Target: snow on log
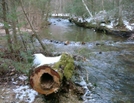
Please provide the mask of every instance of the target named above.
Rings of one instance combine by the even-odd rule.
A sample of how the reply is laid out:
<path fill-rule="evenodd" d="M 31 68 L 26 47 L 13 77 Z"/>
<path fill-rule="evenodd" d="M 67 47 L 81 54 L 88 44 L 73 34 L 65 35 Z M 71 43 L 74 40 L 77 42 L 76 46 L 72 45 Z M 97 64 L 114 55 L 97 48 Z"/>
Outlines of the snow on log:
<path fill-rule="evenodd" d="M 38 93 L 48 95 L 56 92 L 60 89 L 62 82 L 63 77 L 67 78 L 66 79 L 66 80 L 70 80 L 73 74 L 74 69 L 75 67 L 73 58 L 68 54 L 64 53 L 62 55 L 55 57 L 47 57 L 42 54 L 34 54 L 35 58 L 33 64 L 33 66 L 36 66 L 30 70 L 29 79 L 30 84 L 32 88 L 38 92 Z"/>
<path fill-rule="evenodd" d="M 47 57 L 40 53 L 38 54 L 34 54 L 34 58 L 35 57 L 33 62 L 33 66 L 40 66 L 46 64 L 53 64 L 59 61 L 61 57 L 61 55 L 56 57 Z"/>

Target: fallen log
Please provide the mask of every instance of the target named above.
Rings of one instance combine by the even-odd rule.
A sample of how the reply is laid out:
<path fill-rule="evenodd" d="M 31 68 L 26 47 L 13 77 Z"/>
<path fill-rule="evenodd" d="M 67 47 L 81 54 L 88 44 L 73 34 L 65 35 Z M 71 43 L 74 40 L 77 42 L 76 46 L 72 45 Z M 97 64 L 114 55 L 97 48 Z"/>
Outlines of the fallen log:
<path fill-rule="evenodd" d="M 53 93 L 58 92 L 58 91 L 60 88 L 62 84 L 63 78 L 66 78 L 66 80 L 70 80 L 73 74 L 74 70 L 75 67 L 73 57 L 68 54 L 64 53 L 60 56 L 54 57 L 45 57 L 44 55 L 40 54 L 36 54 L 35 57 L 34 64 L 36 64 L 36 67 L 32 68 L 29 72 L 30 73 L 29 76 L 29 81 L 32 88 L 36 91 L 41 94 L 48 95 Z"/>
<path fill-rule="evenodd" d="M 105 26 L 101 26 L 100 23 L 94 24 L 93 24 L 89 22 L 84 21 L 86 22 L 80 22 L 76 19 L 74 18 L 70 18 L 69 21 L 75 23 L 77 26 L 91 29 L 92 28 L 96 29 L 94 30 L 98 32 L 103 32 L 107 34 L 110 34 L 122 37 L 130 39 L 128 38 L 133 37 L 130 35 L 134 34 L 134 29 L 133 31 L 129 30 L 128 30 L 125 28 L 120 28 L 116 27 L 112 28 L 109 28 Z"/>

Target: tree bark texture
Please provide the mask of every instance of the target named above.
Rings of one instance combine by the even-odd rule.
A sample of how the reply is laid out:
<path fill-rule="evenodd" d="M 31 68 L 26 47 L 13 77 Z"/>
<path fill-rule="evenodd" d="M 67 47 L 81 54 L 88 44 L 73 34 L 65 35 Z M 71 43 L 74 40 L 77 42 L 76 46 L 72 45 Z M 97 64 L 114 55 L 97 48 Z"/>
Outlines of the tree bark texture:
<path fill-rule="evenodd" d="M 39 66 L 36 67 L 30 70 L 29 79 L 30 84 L 32 88 L 36 91 L 41 94 L 48 95 L 56 92 L 60 89 L 62 84 L 63 78 L 68 81 L 69 80 L 70 80 L 73 74 L 75 66 L 74 65 L 74 61 L 73 59 L 69 54 L 63 53 L 61 56 L 60 60 L 57 62 L 53 64 L 47 64 Z"/>

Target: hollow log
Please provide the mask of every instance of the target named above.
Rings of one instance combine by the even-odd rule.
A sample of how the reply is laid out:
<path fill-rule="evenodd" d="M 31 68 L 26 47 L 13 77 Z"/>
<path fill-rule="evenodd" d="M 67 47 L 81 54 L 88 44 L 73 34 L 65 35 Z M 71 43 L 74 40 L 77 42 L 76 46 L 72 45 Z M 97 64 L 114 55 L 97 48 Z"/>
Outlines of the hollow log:
<path fill-rule="evenodd" d="M 63 76 L 64 78 L 65 76 L 66 80 L 70 80 L 73 74 L 75 66 L 74 67 L 74 62 L 73 58 L 68 54 L 64 53 L 61 56 L 57 57 L 46 57 L 44 56 L 42 60 L 41 56 L 37 59 L 41 59 L 38 61 L 40 61 L 39 65 L 38 65 L 32 69 L 30 70 L 29 79 L 30 84 L 32 88 L 36 91 L 41 94 L 48 95 L 53 93 L 58 92 L 59 89 L 61 88 Z M 34 61 L 38 62 L 35 60 L 34 60 Z M 43 63 L 40 62 L 42 62 L 43 60 Z M 49 61 L 51 62 L 48 62 Z M 53 61 L 55 62 L 52 62 Z"/>

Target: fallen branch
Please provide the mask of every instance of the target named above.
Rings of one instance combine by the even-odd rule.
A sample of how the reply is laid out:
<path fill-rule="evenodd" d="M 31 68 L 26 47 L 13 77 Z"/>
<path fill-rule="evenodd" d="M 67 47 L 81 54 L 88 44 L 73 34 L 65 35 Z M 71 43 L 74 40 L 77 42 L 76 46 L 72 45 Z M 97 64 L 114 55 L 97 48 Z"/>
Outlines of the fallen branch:
<path fill-rule="evenodd" d="M 91 13 L 86 4 L 84 0 L 82 0 L 82 2 L 88 12 L 91 17 L 93 17 L 92 13 Z"/>

